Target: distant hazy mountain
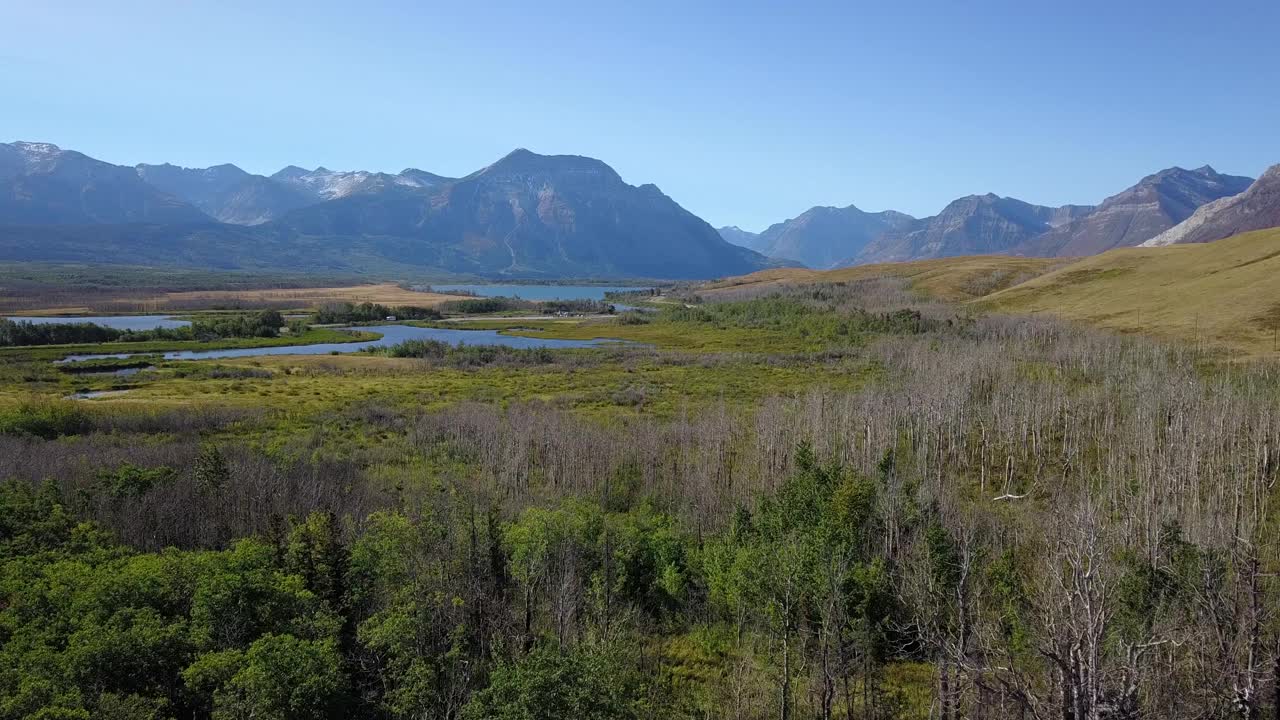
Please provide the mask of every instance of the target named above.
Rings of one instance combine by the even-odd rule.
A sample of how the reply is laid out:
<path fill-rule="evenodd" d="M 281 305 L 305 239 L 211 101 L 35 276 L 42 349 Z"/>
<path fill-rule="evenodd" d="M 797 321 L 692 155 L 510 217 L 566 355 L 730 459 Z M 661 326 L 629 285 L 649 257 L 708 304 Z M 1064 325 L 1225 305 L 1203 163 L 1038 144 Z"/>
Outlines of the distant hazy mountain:
<path fill-rule="evenodd" d="M 1245 232 L 1276 227 L 1280 227 L 1280 165 L 1274 165 L 1243 192 L 1237 195 L 1224 197 L 1202 206 L 1187 219 L 1142 244 L 1149 247 L 1183 243 L 1198 243 L 1211 242 Z"/>
<path fill-rule="evenodd" d="M 411 168 L 398 174 L 286 168 L 268 179 L 227 165 L 192 170 L 162 164 L 123 168 L 43 145 L 17 144 L 0 148 L 0 258 L 164 265 L 396 272 L 439 270 L 508 277 L 614 277 L 701 278 L 744 273 L 778 264 L 755 252 L 727 243 L 711 226 L 687 211 L 652 185 L 630 186 L 602 161 L 576 156 L 541 156 L 522 149 L 471 175 L 455 180 Z M 219 223 L 192 205 L 204 207 Z"/>
<path fill-rule="evenodd" d="M 148 165 L 137 165 L 137 173 L 148 183 L 190 203 L 221 222 L 243 225 L 254 225 L 271 221 L 295 209 L 360 193 L 378 192 L 394 186 L 428 190 L 451 180 L 428 172 L 410 168 L 396 175 L 364 171 L 337 172 L 321 167 L 310 171 L 294 166 L 286 167 L 270 177 L 250 174 L 231 164 L 199 169 L 183 168 L 168 164 Z"/>
<path fill-rule="evenodd" d="M 243 225 L 254 225 L 269 221 L 293 209 L 317 202 L 313 196 L 284 183 L 280 183 L 265 177 L 248 173 L 234 165 L 227 164 L 201 169 L 184 168 L 169 164 L 157 165 L 140 164 L 136 168 L 138 175 L 146 182 L 170 194 L 189 202 L 210 216 L 222 222 Z"/>
<path fill-rule="evenodd" d="M 193 206 L 143 181 L 132 168 L 116 166 L 46 143 L 15 142 L 10 144 L 0 144 L 0 222 L 15 225 L 122 223 L 138 222 L 171 224 L 208 223 L 212 219 Z"/>
<path fill-rule="evenodd" d="M 911 216 L 893 211 L 867 213 L 852 205 L 843 208 L 829 207 L 813 207 L 795 218 L 771 226 L 754 238 L 748 246 L 770 257 L 795 260 L 811 268 L 824 269 L 838 265 L 841 261 L 860 254 L 867 245 L 888 233 L 909 231 L 918 225 L 918 221 Z"/>
<path fill-rule="evenodd" d="M 497 277 L 617 277 L 702 278 L 744 273 L 769 266 L 801 263 L 817 269 L 853 264 L 997 253 L 1051 256 L 1091 254 L 1126 245 L 1207 241 L 1250 229 L 1280 225 L 1280 170 L 1273 169 L 1251 188 L 1249 178 L 1223 175 L 1206 166 L 1196 170 L 1168 169 L 1147 177 L 1097 206 L 1045 207 L 991 194 L 960 197 L 933 217 L 918 219 L 892 211 L 866 213 L 856 207 L 816 207 L 756 234 L 730 226 L 716 231 L 652 185 L 631 186 L 602 161 L 578 156 L 543 156 L 521 149 L 466 177 L 454 179 L 411 168 L 396 174 L 287 167 L 267 178 L 228 164 L 195 170 L 164 164 L 120 167 L 48 143 L 0 143 L 0 259 L 48 260 L 363 271 L 439 270 Z"/>
<path fill-rule="evenodd" d="M 760 250 L 757 244 L 759 238 L 759 234 L 743 230 L 736 226 L 727 226 L 716 229 L 723 239 L 732 244 L 751 249 L 759 252 Z"/>
<path fill-rule="evenodd" d="M 1016 199 L 987 194 L 967 196 L 953 201 L 936 216 L 917 221 L 908 230 L 885 233 L 848 258 L 843 264 L 861 264 L 981 254 L 1004 253 L 1033 238 L 1050 231 L 1054 226 L 1092 210 L 1085 206 L 1064 206 L 1056 208 L 1033 205 Z"/>
<path fill-rule="evenodd" d="M 491 165 L 464 178 L 431 189 L 392 182 L 378 192 L 360 192 L 292 212 L 273 225 L 290 229 L 302 235 L 340 237 L 359 234 L 421 239 L 418 249 L 426 263 L 461 271 L 492 272 L 513 276 L 558 275 L 592 276 L 707 277 L 753 271 L 769 264 L 764 257 L 726 242 L 710 225 L 682 208 L 653 185 L 630 186 L 602 161 L 578 156 L 545 156 L 519 149 Z"/>
<path fill-rule="evenodd" d="M 1203 205 L 1244 192 L 1252 180 L 1246 177 L 1224 175 L 1207 166 L 1191 171 L 1174 167 L 1149 176 L 1125 191 L 1106 199 L 1100 206 L 1070 205 L 1049 208 L 991 194 L 967 196 L 954 201 L 936 216 L 918 220 L 896 213 L 865 214 L 855 208 L 814 208 L 799 217 L 773 226 L 755 237 L 732 228 L 721 229 L 725 237 L 775 258 L 791 258 L 816 268 L 975 254 L 1002 253 L 1051 257 L 1095 254 L 1117 247 L 1139 245 L 1191 217 Z M 1195 237 L 1222 236 L 1228 228 L 1270 222 L 1261 193 L 1247 205 L 1220 203 L 1231 209 L 1230 220 L 1221 220 L 1221 230 L 1202 230 Z"/>
<path fill-rule="evenodd" d="M 288 166 L 271 176 L 271 179 L 306 195 L 316 202 L 338 199 L 360 193 L 374 192 L 391 187 L 404 187 L 418 189 L 430 189 L 454 180 L 424 171 L 410 168 L 396 175 L 364 171 L 333 171 L 320 167 L 310 171 L 294 166 Z"/>
<path fill-rule="evenodd" d="M 1219 174 L 1209 165 L 1190 171 L 1179 168 L 1170 168 L 1144 178 L 1135 185 L 1105 200 L 1094 212 L 1034 239 L 1014 251 L 1020 254 L 1047 257 L 1061 257 L 1097 254 L 1113 248 L 1139 245 L 1187 219 L 1200 207 L 1207 203 L 1243 192 L 1252 182 L 1251 178 Z"/>

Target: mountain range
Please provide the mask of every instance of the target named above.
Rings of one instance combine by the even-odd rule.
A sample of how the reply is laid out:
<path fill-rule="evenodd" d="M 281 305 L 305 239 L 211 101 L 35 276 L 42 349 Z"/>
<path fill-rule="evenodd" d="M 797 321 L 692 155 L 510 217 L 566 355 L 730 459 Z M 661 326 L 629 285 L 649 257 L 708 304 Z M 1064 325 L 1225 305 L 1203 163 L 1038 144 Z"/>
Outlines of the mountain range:
<path fill-rule="evenodd" d="M 1093 255 L 1115 248 L 1139 245 L 1187 219 L 1202 205 L 1222 198 L 1236 195 L 1246 190 L 1254 179 L 1246 177 L 1222 175 L 1208 165 L 1191 171 L 1175 167 L 1147 176 L 1131 187 L 1104 200 L 1095 211 L 1043 235 L 1014 250 L 1019 254 L 1046 257 L 1059 257 Z"/>
<path fill-rule="evenodd" d="M 916 222 L 914 226 L 899 232 L 886 233 L 859 248 L 854 242 L 855 253 L 841 264 L 846 265 L 983 254 L 1003 253 L 1089 212 L 1093 208 L 1077 206 L 1046 207 L 988 193 L 963 197 L 952 202 L 937 215 Z"/>
<path fill-rule="evenodd" d="M 776 258 L 788 258 L 819 269 L 851 265 L 997 253 L 1038 257 L 1066 257 L 1097 254 L 1113 248 L 1140 245 L 1189 220 L 1197 210 L 1243 193 L 1253 182 L 1251 178 L 1225 175 L 1208 166 L 1192 170 L 1172 168 L 1144 177 L 1134 185 L 1096 205 L 1042 206 L 992 194 L 965 196 L 954 201 L 933 217 L 918 219 L 897 212 L 865 213 L 855 208 L 814 207 L 795 218 L 773 226 L 758 235 L 735 228 L 721 228 L 721 237 Z M 1269 222 L 1267 213 L 1257 208 L 1280 206 L 1274 197 L 1261 196 L 1249 205 L 1254 224 Z"/>
<path fill-rule="evenodd" d="M 321 270 L 388 273 L 429 272 L 524 278 L 595 277 L 683 279 L 743 273 L 781 264 L 724 240 L 712 227 L 651 185 L 631 186 L 602 161 L 578 156 L 545 156 L 521 149 L 464 178 L 450 178 L 411 168 L 396 174 L 287 167 L 269 177 L 251 174 L 231 164 L 196 170 L 169 165 L 116 166 L 48 143 L 0 143 L 0 259 L 268 269 Z"/>
<path fill-rule="evenodd" d="M 8 145 L 0 144 L 0 222 L 13 225 L 154 223 L 161 224 L 206 223 L 211 218 L 188 203 L 145 182 L 134 169 L 101 162 L 78 152 L 66 151 L 47 143 L 16 143 Z"/>
<path fill-rule="evenodd" d="M 852 205 L 843 208 L 829 207 L 813 207 L 795 218 L 771 226 L 761 233 L 751 238 L 746 246 L 771 257 L 794 260 L 810 267 L 822 268 L 834 266 L 849 257 L 852 249 L 859 249 L 881 236 L 913 228 L 918 222 L 914 217 L 894 211 L 867 213 Z"/>
<path fill-rule="evenodd" d="M 801 265 L 816 268 L 997 253 L 1048 258 L 1097 254 L 1116 247 L 1212 241 L 1244 231 L 1280 225 L 1280 165 L 1258 179 L 1221 174 L 1208 165 L 1191 171 L 1175 167 L 1152 174 L 1096 205 L 1043 206 L 989 193 L 958 198 L 932 217 L 917 218 L 896 211 L 867 212 L 855 207 L 815 207 L 755 234 L 732 226 L 716 230 L 650 184 L 631 186 L 601 160 L 571 155 L 542 155 L 520 149 L 463 178 L 448 177 L 413 168 L 394 173 L 287 167 L 269 176 L 253 174 L 231 164 L 191 169 L 168 164 L 115 165 L 48 143 L 0 143 L 0 259 L 409 275 L 467 275 L 492 278 L 623 278 L 694 279 L 743 274 L 770 267 Z"/>
<path fill-rule="evenodd" d="M 1275 165 L 1262 174 L 1248 189 L 1237 195 L 1224 197 L 1201 206 L 1186 220 L 1143 243 L 1147 248 L 1182 243 L 1202 243 L 1215 241 L 1246 232 L 1280 226 L 1280 165 Z"/>

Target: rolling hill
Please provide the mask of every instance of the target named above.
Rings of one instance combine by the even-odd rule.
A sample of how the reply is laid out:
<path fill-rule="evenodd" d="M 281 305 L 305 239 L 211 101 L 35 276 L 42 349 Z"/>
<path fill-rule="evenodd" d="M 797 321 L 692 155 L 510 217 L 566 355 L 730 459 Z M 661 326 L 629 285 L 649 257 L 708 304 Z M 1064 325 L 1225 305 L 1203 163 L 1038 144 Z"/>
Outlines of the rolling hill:
<path fill-rule="evenodd" d="M 884 277 L 902 278 L 908 281 L 911 288 L 925 296 L 956 302 L 973 300 L 1043 274 L 1063 265 L 1062 260 L 991 255 L 980 255 L 896 263 L 861 265 L 822 271 L 799 268 L 778 268 L 710 283 L 701 287 L 699 293 L 711 296 L 745 290 L 767 291 L 772 288 L 788 285 L 853 282 Z"/>
<path fill-rule="evenodd" d="M 1204 343 L 1248 356 L 1280 352 L 1280 227 L 1247 233 L 1214 242 L 1147 248 L 1123 248 L 1078 260 L 1050 259 L 1001 256 L 978 256 L 859 266 L 821 272 L 801 269 L 773 269 L 704 285 L 699 292 L 711 297 L 752 289 L 764 291 L 781 286 L 833 282 L 847 282 L 880 277 L 904 277 L 915 291 L 942 300 L 967 303 L 980 310 L 1019 314 L 1043 312 L 1120 332 L 1139 332 L 1177 340 Z"/>
<path fill-rule="evenodd" d="M 1123 332 L 1144 332 L 1166 337 L 1218 345 L 1249 353 L 1272 352 L 1280 325 L 1280 228 L 1247 233 L 1210 243 L 1173 245 L 1168 247 L 1119 249 L 1084 259 L 979 300 L 982 308 L 1021 313 L 1046 312 Z"/>

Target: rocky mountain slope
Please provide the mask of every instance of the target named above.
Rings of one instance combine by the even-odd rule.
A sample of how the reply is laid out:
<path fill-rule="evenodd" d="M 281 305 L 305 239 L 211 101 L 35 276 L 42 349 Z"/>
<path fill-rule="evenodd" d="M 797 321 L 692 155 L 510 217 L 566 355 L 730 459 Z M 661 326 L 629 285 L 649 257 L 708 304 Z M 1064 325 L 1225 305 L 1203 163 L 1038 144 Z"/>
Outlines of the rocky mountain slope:
<path fill-rule="evenodd" d="M 760 268 L 768 262 L 752 251 L 729 244 L 707 223 L 681 207 L 653 185 L 630 186 L 602 161 L 578 156 L 546 156 L 519 149 L 491 165 L 467 177 L 429 189 L 393 183 L 379 192 L 358 193 L 295 211 L 271 225 L 307 236 L 345 237 L 357 234 L 417 239 L 425 261 L 461 271 L 492 272 L 515 276 L 549 274 L 660 277 L 707 277 L 738 272 L 735 268 Z"/>
<path fill-rule="evenodd" d="M 1208 165 L 1191 171 L 1175 167 L 1147 176 L 1131 187 L 1105 200 L 1094 212 L 1035 238 L 1013 251 L 1018 254 L 1045 257 L 1065 257 L 1097 254 L 1113 248 L 1139 245 L 1185 220 L 1206 203 L 1243 192 L 1252 182 L 1250 178 L 1220 174 Z"/>
<path fill-rule="evenodd" d="M 0 223 L 15 225 L 86 224 L 111 223 L 146 223 L 183 224 L 212 222 L 211 218 L 192 205 L 143 181 L 133 169 L 102 162 L 75 151 L 65 150 L 48 143 L 15 142 L 10 144 L 0 144 Z"/>
<path fill-rule="evenodd" d="M 197 207 L 220 222 L 242 225 L 256 225 L 276 219 L 295 209 L 360 193 L 371 193 L 397 187 L 425 190 L 450 182 L 450 178 L 411 168 L 395 175 L 364 171 L 337 172 L 320 167 L 310 171 L 291 165 L 268 177 L 248 173 L 234 165 L 228 164 L 205 168 L 183 168 L 169 164 L 157 165 L 137 165 L 138 175 L 150 184 Z"/>
<path fill-rule="evenodd" d="M 432 270 L 500 277 L 600 277 L 705 278 L 746 272 L 779 264 L 726 241 L 710 226 L 651 185 L 631 186 L 602 161 L 576 156 L 542 156 L 522 149 L 465 178 L 451 179 L 411 168 L 397 174 L 287 168 L 267 179 L 229 165 L 194 170 L 167 165 L 115 166 L 45 145 L 0 145 L 0 259 L 86 261 L 160 265 L 396 272 Z"/>
<path fill-rule="evenodd" d="M 147 183 L 190 203 L 220 222 L 242 225 L 254 225 L 270 221 L 293 209 L 317 202 L 310 194 L 262 176 L 251 174 L 234 165 L 227 164 L 201 169 L 184 168 L 169 164 L 155 165 L 140 164 L 136 168 L 137 174 Z"/>
<path fill-rule="evenodd" d="M 0 259 L 44 259 L 157 263 L 198 262 L 218 267 L 298 266 L 358 272 L 371 268 L 416 268 L 501 277 L 607 277 L 707 278 L 799 263 L 814 268 L 999 253 L 1043 257 L 1089 255 L 1129 245 L 1204 242 L 1247 230 L 1280 225 L 1280 170 L 1274 168 L 1250 188 L 1251 179 L 1222 174 L 1207 166 L 1192 170 L 1171 168 L 1149 176 L 1097 206 L 1046 207 L 992 194 L 959 197 L 935 216 L 919 219 L 893 211 L 867 213 L 856 207 L 816 207 L 756 234 L 731 226 L 715 230 L 652 185 L 630 186 L 604 162 L 573 155 L 543 156 L 521 149 L 464 178 L 451 178 L 412 168 L 395 173 L 289 166 L 266 178 L 229 164 L 194 169 L 165 164 L 121 167 L 46 143 L 0 143 Z"/>
<path fill-rule="evenodd" d="M 963 197 L 952 202 L 938 215 L 918 221 L 913 228 L 905 231 L 884 233 L 840 264 L 860 264 L 999 253 L 1003 253 L 1053 229 L 1055 223 L 1063 223 L 1090 211 L 1088 206 L 1064 206 L 1057 208 L 1034 205 L 1016 199 L 989 194 Z"/>
<path fill-rule="evenodd" d="M 1144 247 L 1156 247 L 1173 244 L 1210 242 L 1250 231 L 1280 227 L 1280 164 L 1269 169 L 1245 191 L 1237 195 L 1225 197 L 1202 206 L 1187 219 L 1170 229 L 1143 243 Z"/>
<path fill-rule="evenodd" d="M 835 266 L 843 260 L 859 253 L 870 243 L 889 233 L 906 231 L 918 225 L 918 221 L 911 216 L 894 211 L 867 213 L 852 205 L 843 208 L 829 207 L 813 207 L 795 218 L 771 226 L 757 236 L 750 247 L 771 257 L 795 260 L 811 268 L 823 269 Z"/>
<path fill-rule="evenodd" d="M 744 230 L 736 226 L 725 226 L 716 229 L 721 237 L 732 244 L 754 250 L 759 252 L 758 241 L 760 234 Z"/>
<path fill-rule="evenodd" d="M 1205 204 L 1236 195 L 1249 186 L 1251 178 L 1221 174 L 1208 165 L 1194 170 L 1170 168 L 1146 177 L 1128 189 L 1110 197 L 1099 206 L 1075 205 L 1044 207 L 992 194 L 967 196 L 952 202 L 937 215 L 919 220 L 895 213 L 866 214 L 854 208 L 814 208 L 797 218 L 780 223 L 753 237 L 734 228 L 721 229 L 725 237 L 775 258 L 791 258 L 814 268 L 996 253 L 1044 257 L 1069 257 L 1100 253 L 1112 248 L 1138 245 L 1184 221 Z M 1262 223 L 1266 213 L 1251 212 Z"/>
<path fill-rule="evenodd" d="M 376 192 L 387 188 L 400 187 L 425 190 L 437 187 L 454 180 L 410 167 L 398 174 L 361 171 L 333 171 L 320 167 L 310 171 L 294 166 L 289 166 L 271 176 L 271 180 L 293 189 L 315 202 L 320 202 L 337 199 L 360 193 Z"/>

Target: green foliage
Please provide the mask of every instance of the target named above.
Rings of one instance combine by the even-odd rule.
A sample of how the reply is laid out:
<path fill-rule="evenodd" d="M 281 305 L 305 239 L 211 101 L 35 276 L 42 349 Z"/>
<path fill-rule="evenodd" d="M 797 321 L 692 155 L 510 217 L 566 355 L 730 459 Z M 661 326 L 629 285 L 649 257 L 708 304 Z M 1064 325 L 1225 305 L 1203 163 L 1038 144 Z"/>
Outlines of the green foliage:
<path fill-rule="evenodd" d="M 57 487 L 50 480 L 37 488 L 15 481 L 0 482 L 0 559 L 20 557 L 57 549 L 69 543 L 76 537 L 79 526 L 75 518 L 64 505 Z"/>
<path fill-rule="evenodd" d="M 100 533 L 71 519 L 52 485 L 37 490 L 13 482 L 0 485 L 0 639 L 0 718 L 43 717 L 165 718 L 212 712 L 215 717 L 340 717 L 345 703 L 345 677 L 337 647 L 339 621 L 300 577 L 277 569 L 272 547 L 256 540 L 242 540 L 230 550 L 137 554 L 109 543 Z"/>
<path fill-rule="evenodd" d="M 343 707 L 346 701 L 346 682 L 336 644 L 331 640 L 305 640 L 289 635 L 266 634 L 254 641 L 245 652 L 221 658 L 214 670 L 221 673 L 234 672 L 213 694 L 213 720 L 318 720 L 344 717 Z M 191 679 L 204 683 L 208 683 L 208 675 L 202 674 Z"/>
<path fill-rule="evenodd" d="M 415 519 L 389 512 L 371 515 L 367 529 L 351 548 L 349 578 L 351 611 L 358 620 L 357 639 L 384 690 L 377 705 L 395 717 L 431 716 L 469 694 L 475 683 L 474 655 L 487 641 L 491 623 L 489 603 L 496 603 L 502 590 L 503 559 L 496 516 L 478 510 L 454 521 L 431 514 Z"/>
<path fill-rule="evenodd" d="M 35 323 L 28 321 L 16 321 L 0 318 L 0 347 L 106 343 L 116 341 L 134 343 L 153 341 L 185 341 L 196 340 L 204 342 L 225 338 L 275 338 L 285 321 L 277 310 L 264 310 L 256 313 L 207 316 L 193 321 L 190 326 L 174 328 L 159 328 L 148 330 L 122 330 L 89 323 Z"/>
<path fill-rule="evenodd" d="M 691 571 L 687 537 L 677 529 L 673 519 L 645 504 L 625 512 L 608 512 L 593 503 L 569 499 L 550 509 L 530 508 L 505 530 L 503 541 L 510 555 L 510 572 L 529 596 L 555 593 L 555 583 L 569 571 L 587 580 L 594 612 L 605 626 L 624 606 L 658 620 L 682 607 L 689 591 Z"/>
<path fill-rule="evenodd" d="M 142 495 L 157 486 L 167 483 L 175 477 L 176 473 L 172 468 L 164 466 L 153 468 L 142 468 L 130 463 L 125 463 L 113 471 L 98 471 L 98 488 L 116 500 Z"/>
<path fill-rule="evenodd" d="M 802 626 L 812 624 L 811 631 L 826 633 L 833 641 L 879 661 L 887 654 L 889 626 L 896 605 L 891 568 L 876 554 L 871 541 L 880 534 L 877 482 L 848 472 L 837 465 L 821 466 L 809 445 L 801 445 L 795 456 L 796 471 L 775 494 L 764 499 L 755 515 L 739 509 L 726 533 L 707 542 L 702 560 L 711 606 L 736 623 L 740 643 L 744 626 L 752 621 L 762 623 L 783 647 L 795 642 Z"/>
<path fill-rule="evenodd" d="M 626 659 L 606 650 L 579 649 L 563 652 L 544 645 L 516 661 L 499 665 L 494 671 L 489 686 L 475 695 L 462 715 L 467 720 L 623 720 L 668 717 L 652 697 L 653 691 L 643 675 L 628 664 Z"/>
<path fill-rule="evenodd" d="M 89 418 L 80 405 L 72 401 L 46 398 L 28 401 L 11 408 L 0 410 L 0 434 L 29 435 L 46 439 L 79 434 L 86 431 L 89 426 Z"/>
<path fill-rule="evenodd" d="M 1177 524 L 1169 523 L 1160 528 L 1160 556 L 1153 558 L 1128 554 L 1122 558 L 1122 572 L 1116 584 L 1116 615 L 1114 630 L 1117 638 L 1130 643 L 1140 642 L 1151 635 L 1153 627 L 1162 620 L 1184 621 L 1191 609 L 1186 605 L 1198 594 L 1204 597 L 1220 591 L 1226 580 L 1229 565 L 1219 553 L 1203 552 L 1184 540 Z"/>
<path fill-rule="evenodd" d="M 651 320 L 646 313 L 640 312 L 631 311 L 620 313 L 617 320 L 620 325 L 645 325 L 650 324 Z"/>
<path fill-rule="evenodd" d="M 267 309 L 254 314 L 244 314 L 222 315 L 193 321 L 190 327 L 190 335 L 197 340 L 208 341 L 223 338 L 273 338 L 279 336 L 279 329 L 286 324 L 279 311 Z"/>
<path fill-rule="evenodd" d="M 516 348 L 498 345 L 454 345 L 441 341 L 425 339 L 409 340 L 384 348 L 366 348 L 366 352 L 401 358 L 412 358 L 432 360 L 458 367 L 480 367 L 494 364 L 521 365 L 545 365 L 557 361 L 556 353 L 546 348 Z"/>
<path fill-rule="evenodd" d="M 341 538 L 341 531 L 335 514 L 329 513 L 312 513 L 305 521 L 297 524 L 290 530 L 283 553 L 283 566 L 286 572 L 302 578 L 307 589 L 335 609 L 340 608 L 345 598 L 344 582 L 348 563 L 348 552 Z"/>
<path fill-rule="evenodd" d="M 1032 651 L 1028 616 L 1031 610 L 1030 590 L 1025 568 L 1020 565 L 1018 552 L 1010 547 L 986 567 L 987 584 L 995 600 L 995 609 L 999 615 L 998 626 L 1010 648 L 1017 654 Z"/>
<path fill-rule="evenodd" d="M 825 296 L 816 288 L 812 297 L 789 295 L 776 295 L 739 302 L 664 306 L 658 318 L 666 322 L 704 324 L 726 328 L 733 327 L 778 332 L 838 345 L 857 343 L 874 334 L 918 334 L 941 326 L 938 322 L 924 317 L 917 310 L 903 309 L 886 312 L 869 312 L 860 308 L 841 308 L 833 313 L 831 305 L 833 298 Z"/>
<path fill-rule="evenodd" d="M 531 310 L 535 308 L 534 304 L 516 299 L 503 297 L 478 297 L 461 300 L 449 301 L 440 306 L 443 311 L 466 314 L 486 314 L 518 310 Z"/>
<path fill-rule="evenodd" d="M 29 321 L 15 321 L 0 317 L 0 346 L 16 346 L 107 342 L 119 339 L 126 332 L 86 322 L 82 323 L 36 323 Z"/>
<path fill-rule="evenodd" d="M 210 444 L 202 448 L 194 464 L 193 475 L 196 486 L 201 490 L 208 493 L 215 493 L 225 486 L 230 478 L 230 469 L 222 453 L 217 446 Z"/>
<path fill-rule="evenodd" d="M 393 307 L 367 302 L 356 304 L 346 302 L 326 304 L 320 307 L 313 315 L 312 320 L 318 324 L 342 324 L 356 322 L 373 322 L 382 321 L 389 317 L 394 317 L 398 320 L 438 320 L 443 317 L 437 309 L 411 306 L 399 306 Z"/>
<path fill-rule="evenodd" d="M 948 531 L 941 523 L 934 519 L 925 529 L 926 556 L 929 570 L 934 581 L 944 593 L 953 590 L 960 583 L 961 565 L 959 550 Z"/>

